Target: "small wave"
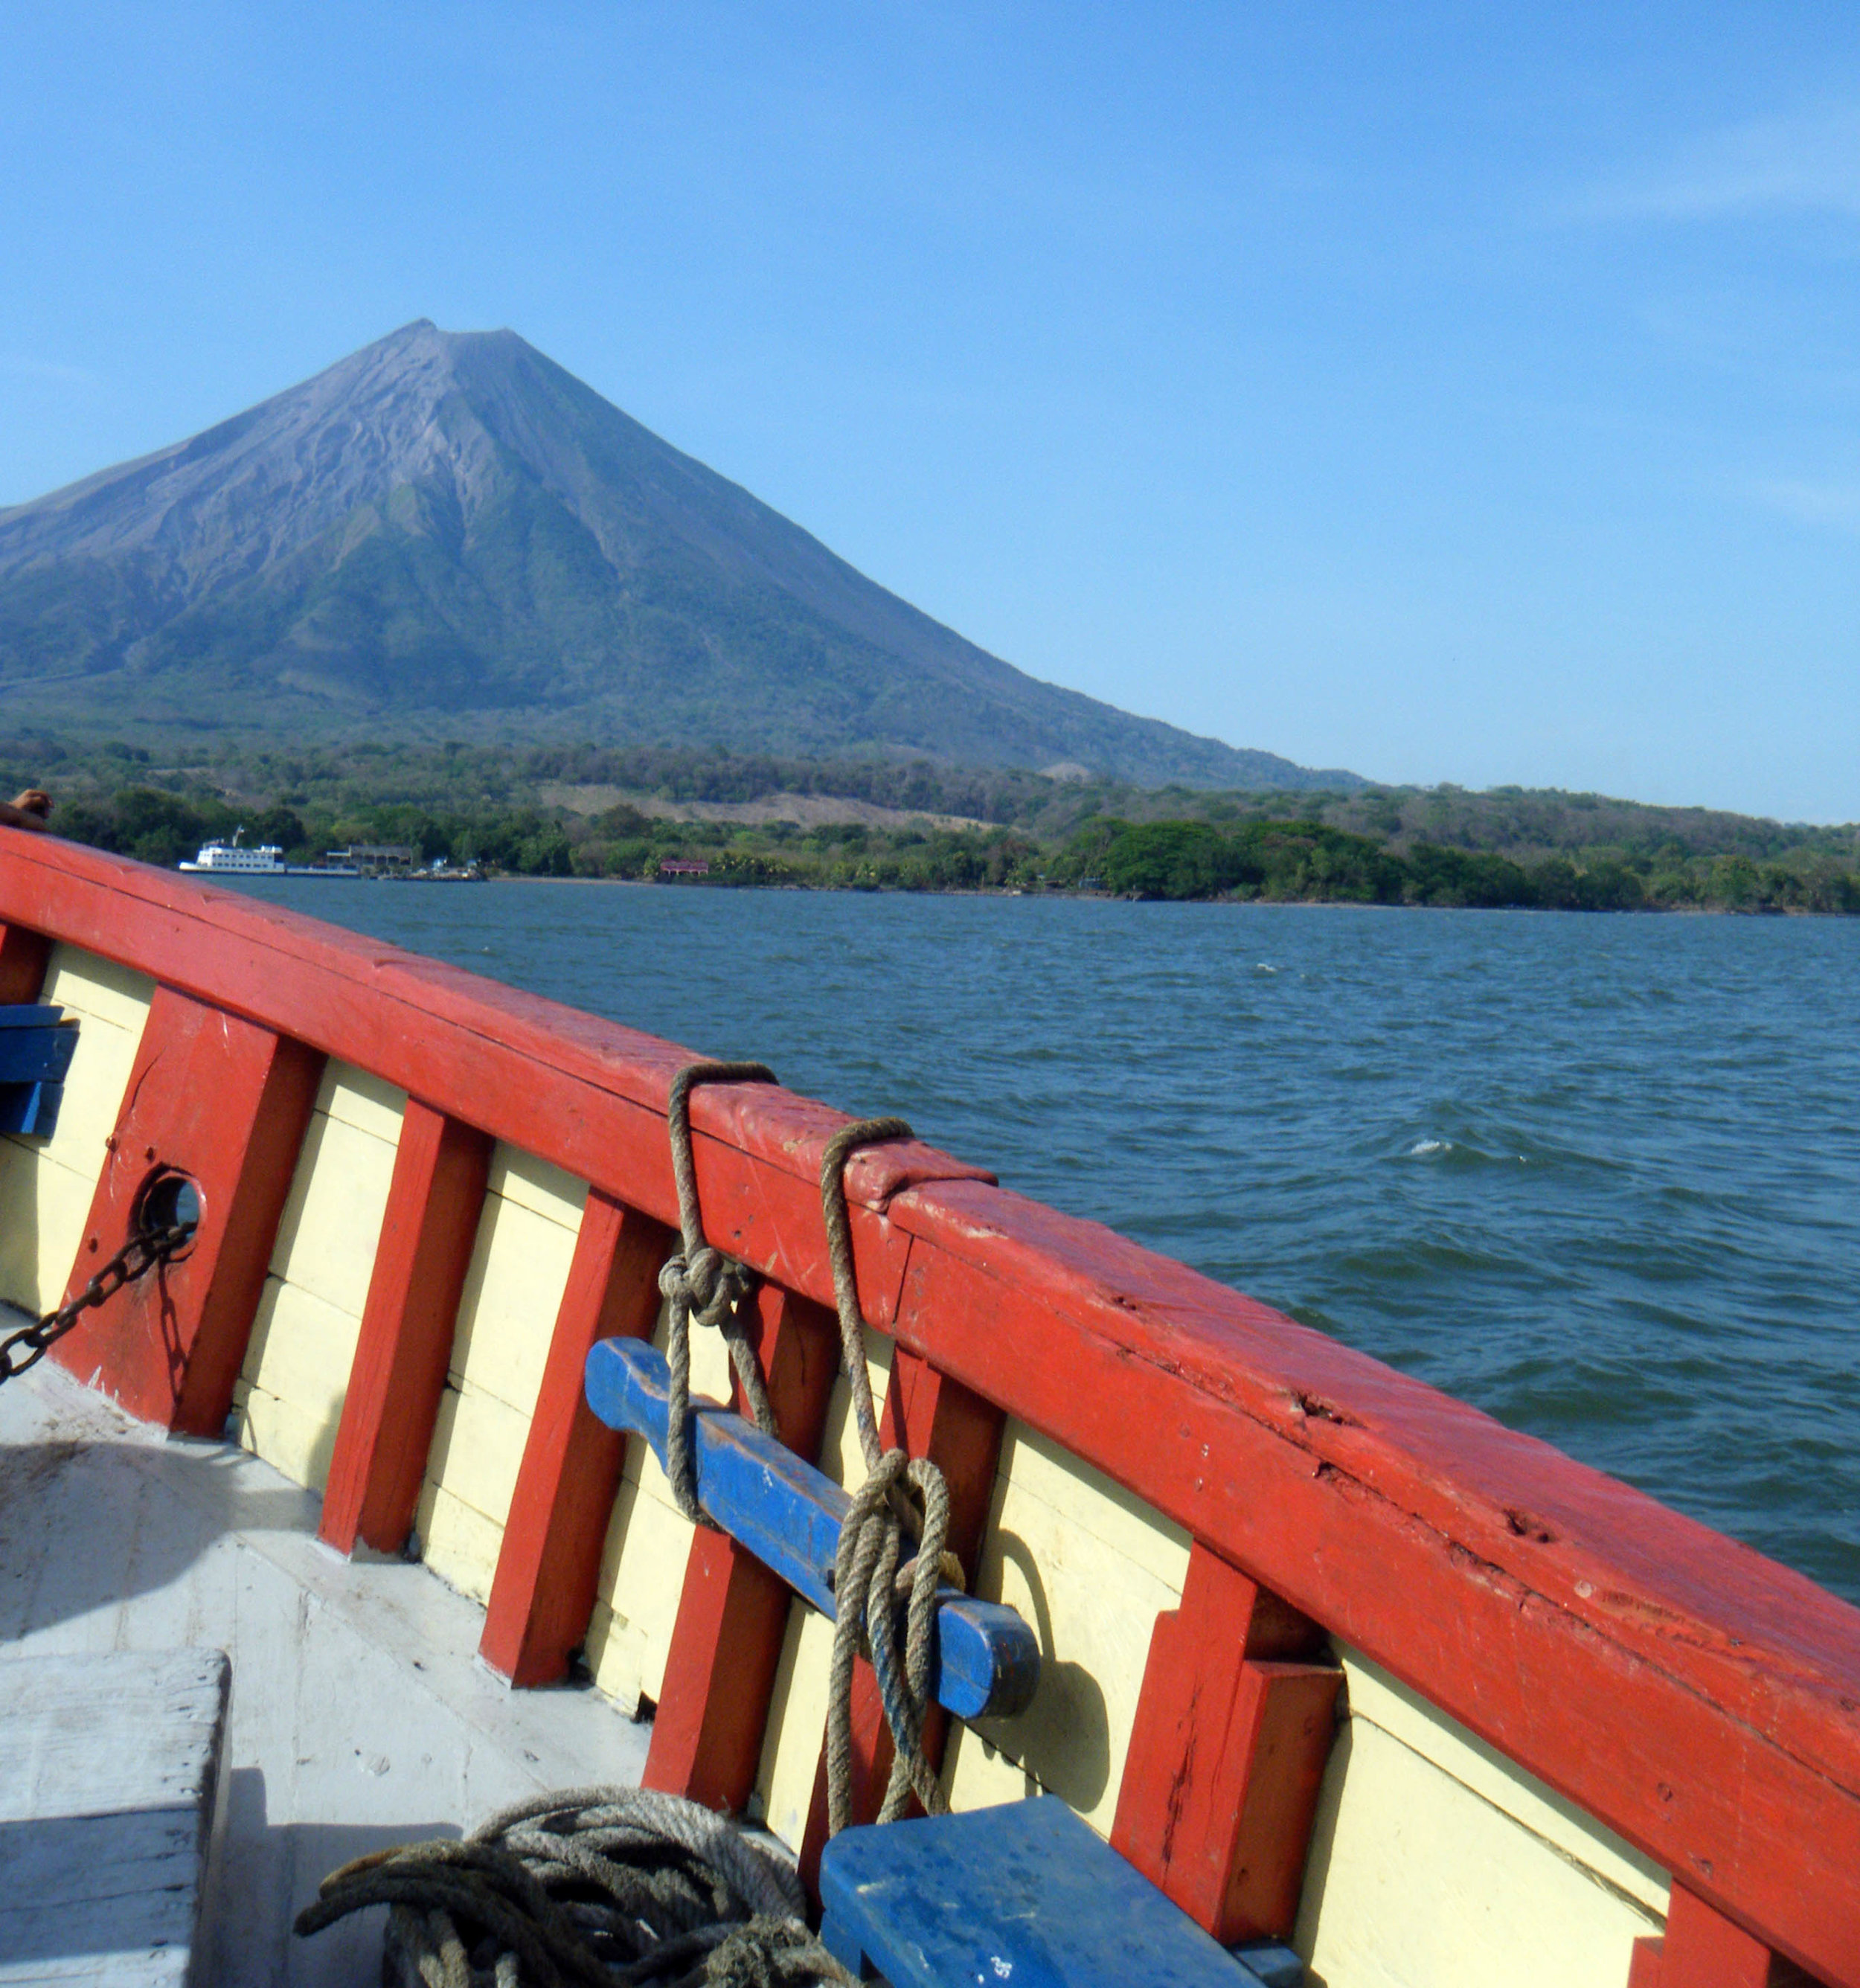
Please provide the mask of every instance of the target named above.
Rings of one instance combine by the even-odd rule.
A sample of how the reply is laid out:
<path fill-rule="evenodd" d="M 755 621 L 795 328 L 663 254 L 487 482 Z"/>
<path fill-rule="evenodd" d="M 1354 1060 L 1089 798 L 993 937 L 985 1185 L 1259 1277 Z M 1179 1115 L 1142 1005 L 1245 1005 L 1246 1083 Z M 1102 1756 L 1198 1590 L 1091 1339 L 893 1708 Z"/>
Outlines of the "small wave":
<path fill-rule="evenodd" d="M 1276 975 L 1282 970 L 1278 965 L 1263 962 L 1256 962 L 1255 972 L 1270 975 Z"/>
<path fill-rule="evenodd" d="M 1407 1150 L 1406 1157 L 1423 1157 L 1455 1151 L 1454 1143 L 1449 1140 L 1427 1138 L 1418 1141 Z"/>

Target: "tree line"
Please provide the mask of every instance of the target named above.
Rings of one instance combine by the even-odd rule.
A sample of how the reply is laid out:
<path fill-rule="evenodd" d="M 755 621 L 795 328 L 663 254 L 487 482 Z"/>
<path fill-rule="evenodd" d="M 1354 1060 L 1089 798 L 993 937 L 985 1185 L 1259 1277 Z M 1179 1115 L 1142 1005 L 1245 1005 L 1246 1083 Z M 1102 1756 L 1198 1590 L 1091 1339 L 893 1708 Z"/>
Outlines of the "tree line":
<path fill-rule="evenodd" d="M 705 874 L 678 876 L 680 884 L 885 890 L 1078 891 L 1131 898 L 1611 911 L 1705 909 L 1779 912 L 1860 913 L 1860 866 L 1818 850 L 1797 850 L 1776 860 L 1663 848 L 1528 859 L 1419 840 L 1402 845 L 1312 820 L 1256 819 L 1227 827 L 1202 820 L 1091 819 L 1060 842 L 1004 826 L 950 830 L 908 825 L 743 823 L 665 819 L 623 803 L 594 817 L 486 803 L 461 810 L 394 802 L 307 809 L 279 803 L 243 809 L 219 798 L 132 784 L 107 796 L 82 793 L 59 804 L 54 827 L 71 838 L 167 867 L 242 828 L 248 844 L 276 844 L 292 862 L 307 862 L 354 841 L 411 844 L 425 862 L 475 863 L 496 874 L 665 881 L 667 862 L 702 860 Z"/>
<path fill-rule="evenodd" d="M 1598 910 L 1860 911 L 1860 828 L 1791 825 L 1702 810 L 1652 807 L 1589 795 L 1513 789 L 1365 789 L 1344 794 L 1154 790 L 1006 769 L 968 771 L 911 762 L 808 761 L 694 748 L 489 747 L 364 741 L 277 748 L 150 739 L 85 743 L 22 734 L 0 745 L 0 786 L 50 785 L 56 832 L 165 866 L 243 827 L 249 843 L 274 842 L 296 863 L 357 842 L 408 844 L 421 856 L 512 875 L 658 880 L 668 862 L 703 861 L 702 884 L 873 889 L 1084 891 L 1124 897 Z M 682 803 L 763 799 L 796 795 L 895 810 L 888 819 L 816 825 L 675 820 Z M 938 826 L 932 815 L 966 816 L 972 827 Z M 602 790 L 626 797 L 590 815 Z"/>
<path fill-rule="evenodd" d="M 1671 849 L 1574 859 L 1558 854 L 1530 861 L 1419 840 L 1398 850 L 1374 838 L 1312 822 L 1254 822 L 1226 833 L 1204 821 L 1098 822 L 1074 835 L 1057 870 L 1060 880 L 1133 898 L 1250 900 L 1602 911 L 1696 909 L 1843 913 L 1860 912 L 1860 873 L 1852 861 L 1814 850 L 1761 863 L 1743 854 L 1699 855 Z"/>

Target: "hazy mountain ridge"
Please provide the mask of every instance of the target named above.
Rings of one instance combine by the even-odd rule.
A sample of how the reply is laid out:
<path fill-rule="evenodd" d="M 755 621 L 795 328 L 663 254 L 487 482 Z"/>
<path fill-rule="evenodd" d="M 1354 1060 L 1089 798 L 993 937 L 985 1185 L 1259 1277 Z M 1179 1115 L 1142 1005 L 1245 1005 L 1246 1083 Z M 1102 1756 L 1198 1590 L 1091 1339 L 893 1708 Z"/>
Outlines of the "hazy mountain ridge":
<path fill-rule="evenodd" d="M 789 520 L 651 433 L 510 332 L 448 335 L 422 320 L 194 438 L 0 513 L 0 685 L 15 715 L 213 718 L 262 729 L 445 729 L 468 715 L 534 732 L 813 753 L 861 749 L 1034 767 L 1065 760 L 1137 780 L 1226 786 L 1355 786 L 1354 775 L 1311 773 L 1270 754 L 1237 750 L 1026 677 L 872 583 Z"/>

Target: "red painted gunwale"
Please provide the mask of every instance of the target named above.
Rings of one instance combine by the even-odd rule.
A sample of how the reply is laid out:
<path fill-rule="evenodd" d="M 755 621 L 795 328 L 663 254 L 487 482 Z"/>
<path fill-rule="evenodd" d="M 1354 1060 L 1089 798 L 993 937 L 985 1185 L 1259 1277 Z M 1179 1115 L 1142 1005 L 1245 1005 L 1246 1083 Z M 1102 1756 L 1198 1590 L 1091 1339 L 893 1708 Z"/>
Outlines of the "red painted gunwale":
<path fill-rule="evenodd" d="M 1829 1983 L 1860 1986 L 1860 1614 L 1808 1581 L 1463 1405 L 1103 1229 L 1043 1209 L 923 1144 L 864 1150 L 847 1170 L 856 1254 L 867 1317 L 925 1361 L 1098 1466 L 1682 1878 L 1689 1893 Z M 676 1219 L 665 1131 L 665 1093 L 686 1050 L 206 884 L 47 838 L 0 837 L 0 921 L 92 951 L 396 1083 L 423 1102 L 557 1164 L 658 1222 Z M 771 1086 L 704 1088 L 692 1100 L 699 1183 L 711 1235 L 780 1284 L 823 1305 L 833 1302 L 817 1188 L 820 1151 L 844 1115 Z"/>

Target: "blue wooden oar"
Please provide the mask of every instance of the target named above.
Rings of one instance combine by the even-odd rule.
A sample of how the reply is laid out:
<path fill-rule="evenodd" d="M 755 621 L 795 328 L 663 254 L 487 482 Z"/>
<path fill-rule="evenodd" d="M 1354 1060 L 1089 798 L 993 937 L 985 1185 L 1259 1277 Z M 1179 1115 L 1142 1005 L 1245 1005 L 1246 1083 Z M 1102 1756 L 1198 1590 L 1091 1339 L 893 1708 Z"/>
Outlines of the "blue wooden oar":
<path fill-rule="evenodd" d="M 693 1398 L 697 1499 L 708 1516 L 830 1620 L 836 1614 L 830 1578 L 848 1496 L 824 1475 L 720 1404 Z M 939 1595 L 933 1690 L 937 1701 L 959 1716 L 1010 1716 L 1026 1709 L 1037 1682 L 1040 1655 L 1033 1631 L 1013 1610 L 945 1587 Z M 607 1425 L 644 1437 L 664 1464 L 668 1415 L 668 1376 L 665 1356 L 641 1340 L 599 1341 L 590 1350 L 585 1368 L 586 1396 L 594 1414 Z"/>
<path fill-rule="evenodd" d="M 68 1072 L 77 1040 L 76 1028 L 56 1025 L 56 1020 L 23 1026 L 9 1016 L 0 1023 L 0 1084 L 61 1081 Z M 40 1009 L 33 1012 L 43 1015 L 49 1011 Z"/>
<path fill-rule="evenodd" d="M 42 1004 L 0 1004 L 0 1131 L 49 1138 L 56 1125 L 64 1079 L 71 1062 L 79 1033 L 75 1023 L 61 1023 L 62 1008 Z"/>

